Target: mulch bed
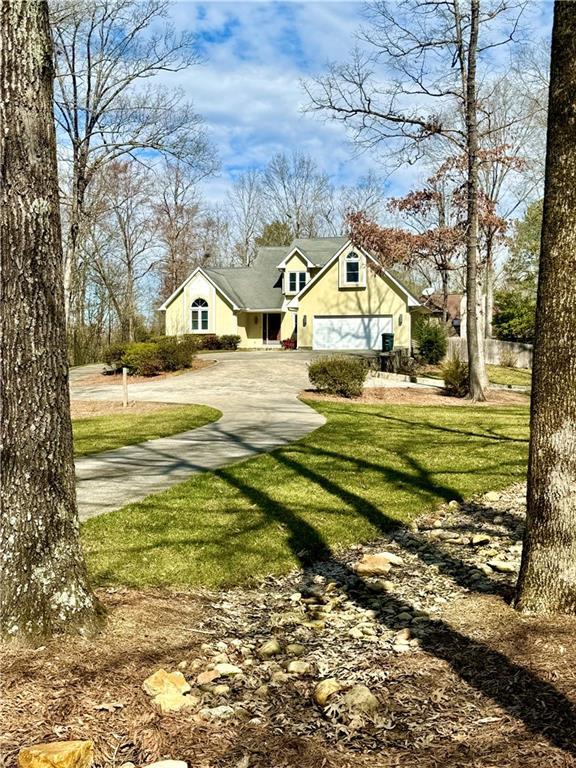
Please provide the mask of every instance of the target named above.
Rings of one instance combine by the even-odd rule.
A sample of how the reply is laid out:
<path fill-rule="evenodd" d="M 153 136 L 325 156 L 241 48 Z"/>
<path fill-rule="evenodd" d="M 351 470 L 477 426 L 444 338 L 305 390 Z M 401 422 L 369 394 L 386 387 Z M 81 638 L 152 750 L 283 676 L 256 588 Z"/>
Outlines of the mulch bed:
<path fill-rule="evenodd" d="M 309 562 L 302 552 L 303 569 L 281 578 L 269 578 L 255 588 L 213 592 L 113 589 L 98 591 L 109 612 L 107 628 L 97 640 L 56 640 L 34 651 L 4 647 L 0 661 L 4 690 L 1 744 L 10 767 L 20 746 L 45 739 L 94 738 L 98 766 L 144 765 L 163 756 L 187 760 L 191 768 L 388 768 L 410 766 L 421 768 L 539 768 L 576 766 L 576 619 L 566 617 L 539 619 L 518 615 L 509 605 L 519 561 L 524 509 L 524 489 L 520 486 L 460 505 L 455 501 L 370 545 L 335 552 L 321 562 Z M 141 687 L 143 679 L 160 668 L 181 670 L 202 699 L 203 713 L 197 710 L 159 716 Z M 337 692 L 322 709 L 311 697 L 318 681 L 329 677 L 369 688 L 378 700 L 378 710 L 367 714 L 347 708 L 344 692 Z M 355 566 L 362 556 L 384 550 L 402 558 L 385 576 L 357 576 Z M 241 674 L 214 681 L 228 687 L 197 689 L 197 674 L 223 661 L 239 666 Z M 299 658 L 310 667 L 305 674 L 287 674 L 287 642 L 305 646 Z M 264 660 L 257 653 L 262 642 L 277 638 L 285 651 Z M 228 711 L 227 720 L 214 713 Z"/>
<path fill-rule="evenodd" d="M 138 383 L 148 383 L 162 381 L 169 378 L 173 378 L 183 374 L 203 369 L 215 365 L 217 361 L 195 357 L 190 368 L 177 371 L 161 373 L 154 376 L 140 376 L 134 375 L 128 377 L 128 385 Z M 118 385 L 122 385 L 122 372 L 120 371 L 114 374 L 105 374 L 101 373 L 95 374 L 81 378 L 72 384 L 72 388 L 84 388 L 85 386 L 104 385 L 114 384 Z"/>
<path fill-rule="evenodd" d="M 346 398 L 320 393 L 315 390 L 306 390 L 301 393 L 301 397 L 308 400 L 314 400 L 345 403 L 355 402 L 365 404 L 428 405 L 457 406 L 484 406 L 488 407 L 498 405 L 525 405 L 529 404 L 529 398 L 524 394 L 511 391 L 490 389 L 487 393 L 487 400 L 483 402 L 473 402 L 464 398 L 459 398 L 447 396 L 442 388 L 430 387 L 370 387 L 364 389 L 363 394 L 356 398 Z"/>

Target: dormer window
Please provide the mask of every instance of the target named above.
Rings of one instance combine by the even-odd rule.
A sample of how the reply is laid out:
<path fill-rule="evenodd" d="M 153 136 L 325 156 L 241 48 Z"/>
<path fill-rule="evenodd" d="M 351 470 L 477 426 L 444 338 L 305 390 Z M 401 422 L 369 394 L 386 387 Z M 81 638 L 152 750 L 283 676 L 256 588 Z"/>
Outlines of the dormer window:
<path fill-rule="evenodd" d="M 346 284 L 358 284 L 360 281 L 360 262 L 359 255 L 352 251 L 346 257 L 345 266 Z"/>
<path fill-rule="evenodd" d="M 297 293 L 305 287 L 307 280 L 307 273 L 304 271 L 297 272 L 288 272 L 288 293 Z"/>
<path fill-rule="evenodd" d="M 191 309 L 191 314 L 192 332 L 200 332 L 207 331 L 209 326 L 208 317 L 208 303 L 206 300 L 199 298 L 192 302 Z"/>

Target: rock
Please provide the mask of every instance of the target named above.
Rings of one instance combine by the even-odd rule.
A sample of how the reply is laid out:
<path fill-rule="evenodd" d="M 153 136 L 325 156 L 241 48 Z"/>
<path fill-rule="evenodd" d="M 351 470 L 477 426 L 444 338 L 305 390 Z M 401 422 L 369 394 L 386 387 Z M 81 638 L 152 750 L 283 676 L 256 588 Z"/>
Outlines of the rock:
<path fill-rule="evenodd" d="M 487 565 L 493 569 L 501 573 L 517 573 L 519 566 L 516 562 L 506 561 L 497 559 L 493 559 L 488 561 Z"/>
<path fill-rule="evenodd" d="M 169 673 L 164 669 L 160 669 L 144 680 L 142 687 L 147 694 L 151 696 L 156 696 L 160 694 L 171 692 L 177 692 L 182 694 L 190 691 L 191 687 L 187 682 L 182 673 L 178 671 Z"/>
<path fill-rule="evenodd" d="M 354 627 L 349 630 L 348 635 L 353 638 L 355 639 L 359 639 L 363 637 L 364 635 L 363 630 L 359 627 Z"/>
<path fill-rule="evenodd" d="M 202 718 L 206 720 L 226 720 L 234 717 L 234 709 L 228 705 L 223 705 L 213 708 L 202 708 L 199 713 Z"/>
<path fill-rule="evenodd" d="M 283 651 L 279 642 L 275 637 L 260 646 L 258 653 L 260 657 L 266 659 L 278 655 Z"/>
<path fill-rule="evenodd" d="M 167 759 L 165 760 L 161 760 L 147 765 L 145 768 L 188 768 L 188 763 L 184 761 L 178 760 Z"/>
<path fill-rule="evenodd" d="M 215 685 L 211 692 L 215 695 L 223 696 L 228 694 L 231 690 L 229 685 L 224 684 Z"/>
<path fill-rule="evenodd" d="M 297 660 L 293 660 L 288 663 L 286 670 L 289 674 L 304 675 L 310 673 L 310 665 L 303 661 Z"/>
<path fill-rule="evenodd" d="M 355 570 L 358 575 L 386 575 L 390 570 L 392 565 L 398 566 L 403 565 L 403 559 L 399 556 L 389 552 L 382 552 L 370 555 L 364 555 L 360 561 L 355 565 Z"/>
<path fill-rule="evenodd" d="M 409 651 L 410 651 L 410 645 L 407 643 L 394 643 L 392 646 L 392 650 L 396 653 L 403 653 Z"/>
<path fill-rule="evenodd" d="M 206 670 L 200 673 L 197 677 L 197 681 L 198 685 L 203 686 L 208 685 L 220 677 L 220 673 L 215 669 L 210 670 Z"/>
<path fill-rule="evenodd" d="M 399 621 L 411 621 L 413 617 L 411 613 L 407 611 L 402 611 L 396 615 L 396 619 Z"/>
<path fill-rule="evenodd" d="M 267 685 L 263 684 L 258 687 L 255 691 L 255 695 L 259 698 L 265 699 L 268 698 L 269 694 L 269 688 Z"/>
<path fill-rule="evenodd" d="M 500 493 L 493 491 L 488 491 L 484 496 L 484 500 L 490 503 L 496 502 L 500 500 Z"/>
<path fill-rule="evenodd" d="M 88 768 L 92 765 L 94 756 L 93 741 L 72 740 L 70 741 L 59 741 L 42 743 L 22 748 L 18 755 L 18 768 Z"/>
<path fill-rule="evenodd" d="M 199 699 L 190 695 L 185 695 L 175 690 L 160 693 L 153 697 L 152 702 L 160 714 L 167 714 L 191 709 L 199 703 Z"/>
<path fill-rule="evenodd" d="M 378 700 L 366 685 L 354 685 L 351 689 L 346 692 L 343 699 L 344 704 L 351 714 L 367 714 L 375 711 L 379 708 L 379 704 Z"/>
<path fill-rule="evenodd" d="M 472 536 L 471 542 L 473 546 L 480 546 L 485 544 L 489 544 L 491 540 L 487 534 L 476 534 Z"/>
<path fill-rule="evenodd" d="M 281 670 L 273 672 L 270 679 L 272 683 L 284 683 L 289 679 L 289 675 L 285 672 Z"/>
<path fill-rule="evenodd" d="M 341 683 L 335 678 L 328 678 L 321 681 L 315 687 L 313 695 L 314 701 L 320 706 L 325 706 L 330 696 L 342 689 Z"/>
<path fill-rule="evenodd" d="M 288 655 L 295 656 L 301 656 L 305 654 L 307 650 L 305 646 L 301 644 L 297 643 L 291 643 L 286 646 L 285 650 Z"/>
<path fill-rule="evenodd" d="M 228 663 L 220 663 L 215 665 L 215 669 L 220 677 L 230 677 L 242 674 L 242 670 L 238 667 L 232 664 Z"/>
<path fill-rule="evenodd" d="M 499 515 L 493 518 L 493 523 L 497 525 L 500 525 L 504 523 L 504 517 Z"/>
<path fill-rule="evenodd" d="M 408 642 L 412 636 L 411 632 L 409 628 L 405 628 L 396 633 L 394 637 L 394 642 L 399 643 Z"/>
<path fill-rule="evenodd" d="M 459 509 L 460 507 L 460 503 L 456 500 L 451 500 L 447 505 L 449 509 Z"/>

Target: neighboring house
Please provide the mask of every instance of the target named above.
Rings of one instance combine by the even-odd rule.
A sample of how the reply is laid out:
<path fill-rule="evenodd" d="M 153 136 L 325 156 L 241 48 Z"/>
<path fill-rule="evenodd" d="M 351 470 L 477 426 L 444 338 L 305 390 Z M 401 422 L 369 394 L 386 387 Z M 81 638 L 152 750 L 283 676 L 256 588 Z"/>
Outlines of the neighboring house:
<path fill-rule="evenodd" d="M 447 297 L 447 321 L 452 331 L 452 335 L 460 335 L 462 314 L 463 294 L 459 293 L 450 293 Z M 421 301 L 424 306 L 431 311 L 430 317 L 442 321 L 443 319 L 443 295 L 440 293 L 434 293 L 427 296 L 422 296 Z"/>
<path fill-rule="evenodd" d="M 381 267 L 371 255 L 345 238 L 295 239 L 289 247 L 261 247 L 251 267 L 221 268 L 198 267 L 160 308 L 165 314 L 165 331 L 167 335 L 196 334 L 239 334 L 241 347 L 261 347 L 279 344 L 281 340 L 294 338 L 299 348 L 325 350 L 350 350 L 381 349 L 383 333 L 394 333 L 394 348 L 411 348 L 411 311 L 421 304 L 398 279 Z"/>

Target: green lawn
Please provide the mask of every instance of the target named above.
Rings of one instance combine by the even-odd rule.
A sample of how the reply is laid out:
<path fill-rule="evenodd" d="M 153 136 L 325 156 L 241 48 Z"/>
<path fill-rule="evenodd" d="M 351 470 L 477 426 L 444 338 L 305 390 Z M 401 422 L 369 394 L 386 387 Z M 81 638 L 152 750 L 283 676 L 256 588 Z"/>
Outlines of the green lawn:
<path fill-rule="evenodd" d="M 196 428 L 216 420 L 221 416 L 221 412 L 208 406 L 196 405 L 174 406 L 167 405 L 166 408 L 148 413 L 126 413 L 92 417 L 73 420 L 74 450 L 76 456 L 96 453 L 175 434 Z"/>
<path fill-rule="evenodd" d="M 498 384 L 531 387 L 531 370 L 527 369 L 514 368 L 492 365 L 488 365 L 487 369 L 489 381 L 494 384 Z M 440 366 L 427 366 L 424 376 L 442 378 L 442 374 Z"/>
<path fill-rule="evenodd" d="M 327 416 L 328 424 L 302 440 L 266 455 L 214 472 L 199 475 L 163 493 L 83 524 L 83 537 L 91 572 L 96 583 L 121 583 L 131 585 L 186 585 L 216 587 L 244 583 L 265 575 L 285 572 L 310 556 L 316 556 L 331 547 L 372 539 L 395 524 L 406 522 L 437 503 L 503 487 L 524 477 L 527 457 L 528 411 L 527 407 L 446 407 L 380 406 L 314 402 L 314 407 Z"/>

